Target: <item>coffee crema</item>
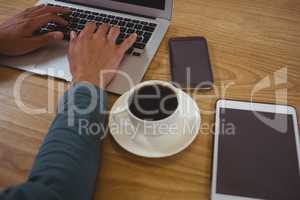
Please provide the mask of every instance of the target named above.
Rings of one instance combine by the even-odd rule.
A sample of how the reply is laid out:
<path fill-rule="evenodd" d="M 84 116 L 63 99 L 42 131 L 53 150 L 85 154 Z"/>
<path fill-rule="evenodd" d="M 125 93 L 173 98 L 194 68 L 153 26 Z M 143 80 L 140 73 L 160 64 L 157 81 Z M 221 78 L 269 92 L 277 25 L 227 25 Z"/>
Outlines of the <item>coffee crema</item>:
<path fill-rule="evenodd" d="M 178 106 L 178 101 L 176 93 L 169 87 L 158 84 L 152 85 L 147 85 L 140 88 L 136 91 L 133 94 L 129 99 L 129 109 L 133 115 L 142 120 L 151 121 L 156 121 L 164 119 L 172 115 L 176 110 Z"/>

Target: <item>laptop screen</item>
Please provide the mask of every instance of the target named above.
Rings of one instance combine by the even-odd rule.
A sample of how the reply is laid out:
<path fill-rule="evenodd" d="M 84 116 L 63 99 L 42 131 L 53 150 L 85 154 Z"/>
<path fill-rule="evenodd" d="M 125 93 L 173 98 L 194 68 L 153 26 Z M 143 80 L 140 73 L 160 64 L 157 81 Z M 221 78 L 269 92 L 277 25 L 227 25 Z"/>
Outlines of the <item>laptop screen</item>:
<path fill-rule="evenodd" d="M 175 0 L 55 0 L 58 1 L 66 2 L 88 6 L 115 11 L 120 11 L 131 14 L 135 14 L 152 17 L 153 18 L 161 18 L 170 20 L 172 17 L 173 5 L 173 1 Z"/>
<path fill-rule="evenodd" d="M 111 0 L 113 1 L 125 3 L 137 5 L 146 7 L 158 9 L 163 10 L 165 9 L 165 0 Z"/>

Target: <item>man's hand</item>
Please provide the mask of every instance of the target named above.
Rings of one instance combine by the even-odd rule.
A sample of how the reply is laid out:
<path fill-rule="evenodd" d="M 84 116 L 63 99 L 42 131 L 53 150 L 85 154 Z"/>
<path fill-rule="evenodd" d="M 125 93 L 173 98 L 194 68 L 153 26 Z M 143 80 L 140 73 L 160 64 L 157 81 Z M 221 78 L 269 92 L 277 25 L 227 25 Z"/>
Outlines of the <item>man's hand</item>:
<path fill-rule="evenodd" d="M 73 77 L 73 81 L 76 82 L 86 81 L 97 85 L 101 88 L 105 89 L 114 77 L 125 54 L 128 49 L 131 48 L 135 41 L 136 41 L 137 35 L 133 34 L 129 37 L 120 45 L 116 45 L 116 40 L 120 33 L 120 29 L 114 27 L 110 29 L 108 25 L 104 24 L 100 26 L 97 31 L 97 27 L 95 23 L 88 23 L 83 31 L 82 31 L 78 37 L 75 32 L 71 32 L 71 38 L 69 50 L 69 58 L 71 70 Z"/>
<path fill-rule="evenodd" d="M 44 35 L 38 36 L 33 36 L 33 33 L 38 30 L 43 26 L 48 24 L 50 22 L 54 22 L 64 26 L 69 23 L 62 18 L 57 15 L 59 13 L 68 14 L 71 10 L 63 8 L 41 5 L 31 8 L 30 8 L 10 19 L 1 24 L 0 25 L 0 54 L 12 56 L 18 55 L 22 55 L 31 52 L 52 42 L 64 39 L 63 38 L 63 33 L 59 32 L 52 32 Z"/>

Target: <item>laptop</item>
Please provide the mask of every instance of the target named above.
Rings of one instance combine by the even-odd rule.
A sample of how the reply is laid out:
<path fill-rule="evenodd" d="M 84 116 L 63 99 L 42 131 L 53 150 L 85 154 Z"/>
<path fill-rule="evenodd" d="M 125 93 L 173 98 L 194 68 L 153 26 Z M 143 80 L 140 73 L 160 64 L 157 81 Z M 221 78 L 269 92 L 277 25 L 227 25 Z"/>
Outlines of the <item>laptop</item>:
<path fill-rule="evenodd" d="M 173 0 L 80 0 L 41 0 L 36 4 L 47 4 L 50 6 L 58 6 L 67 7 L 72 9 L 72 13 L 68 16 L 64 16 L 69 22 L 69 26 L 66 28 L 61 27 L 57 24 L 50 23 L 38 30 L 35 34 L 42 34 L 51 31 L 55 31 L 59 30 L 65 33 L 65 41 L 52 44 L 44 48 L 30 54 L 18 57 L 2 58 L 0 62 L 5 65 L 38 74 L 50 76 L 69 81 L 73 80 L 70 71 L 67 56 L 69 34 L 72 29 L 79 32 L 83 29 L 86 23 L 92 21 L 99 25 L 106 23 L 112 26 L 117 26 L 122 30 L 117 42 L 121 43 L 126 37 L 134 32 L 138 34 L 137 42 L 133 46 L 127 53 L 120 67 L 120 71 L 109 85 L 106 91 L 118 94 L 123 94 L 141 81 L 169 27 L 172 16 L 173 4 Z"/>

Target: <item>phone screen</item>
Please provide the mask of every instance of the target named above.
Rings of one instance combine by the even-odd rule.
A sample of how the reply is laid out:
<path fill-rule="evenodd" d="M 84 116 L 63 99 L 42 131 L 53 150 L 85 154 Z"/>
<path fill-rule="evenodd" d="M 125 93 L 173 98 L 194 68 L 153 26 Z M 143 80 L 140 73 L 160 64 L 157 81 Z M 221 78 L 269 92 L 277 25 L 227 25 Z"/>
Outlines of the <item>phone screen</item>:
<path fill-rule="evenodd" d="M 193 37 L 191 38 L 177 38 L 171 39 L 169 43 L 170 53 L 171 70 L 172 74 L 172 80 L 175 84 L 179 84 L 183 87 L 187 88 L 202 89 L 212 89 L 213 79 L 211 63 L 209 58 L 209 54 L 207 42 L 205 38 L 201 37 Z"/>

